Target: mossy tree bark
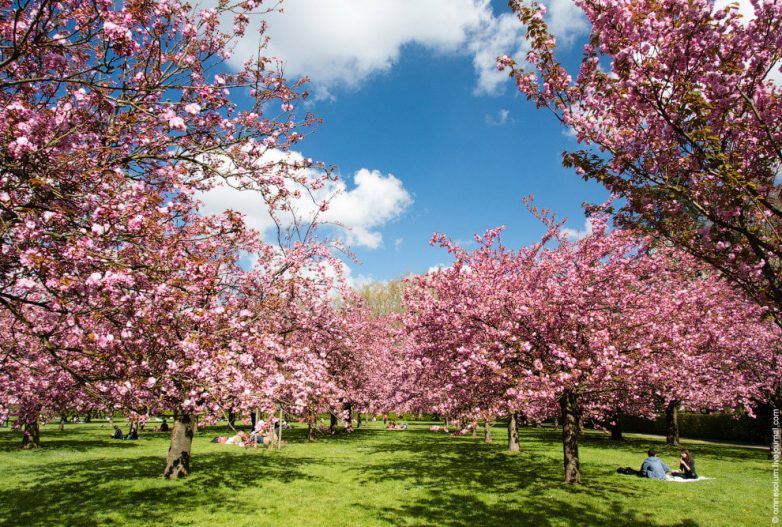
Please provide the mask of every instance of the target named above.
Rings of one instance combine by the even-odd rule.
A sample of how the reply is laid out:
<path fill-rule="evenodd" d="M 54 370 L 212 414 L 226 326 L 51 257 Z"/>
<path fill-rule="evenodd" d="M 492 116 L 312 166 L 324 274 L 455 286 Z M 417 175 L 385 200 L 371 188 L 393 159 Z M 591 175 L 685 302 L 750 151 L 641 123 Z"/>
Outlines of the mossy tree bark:
<path fill-rule="evenodd" d="M 191 449 L 195 426 L 194 417 L 191 413 L 175 410 L 174 415 L 174 422 L 171 435 L 171 441 L 166 462 L 166 466 L 163 476 L 168 479 L 177 479 L 189 476 L 190 469 Z"/>
<path fill-rule="evenodd" d="M 577 395 L 571 391 L 567 391 L 562 396 L 560 400 L 560 404 L 562 427 L 563 447 L 564 469 L 564 479 L 566 483 L 577 484 L 581 481 L 578 445 L 579 421 L 579 412 Z"/>

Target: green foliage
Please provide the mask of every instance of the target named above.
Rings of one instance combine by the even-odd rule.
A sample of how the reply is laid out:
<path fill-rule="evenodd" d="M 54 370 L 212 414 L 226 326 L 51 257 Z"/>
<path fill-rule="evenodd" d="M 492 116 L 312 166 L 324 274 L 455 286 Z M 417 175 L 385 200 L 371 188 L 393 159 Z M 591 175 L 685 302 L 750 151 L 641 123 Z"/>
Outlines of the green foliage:
<path fill-rule="evenodd" d="M 208 442 L 216 435 L 228 433 L 227 428 L 210 428 L 195 435 L 191 478 L 171 482 L 160 478 L 168 444 L 166 434 L 143 432 L 139 441 L 112 441 L 108 422 L 69 425 L 61 434 L 54 423 L 42 429 L 43 448 L 34 452 L 19 452 L 20 434 L 0 428 L 0 526 L 59 525 L 87 527 L 101 525 L 173 525 L 250 527 L 323 526 L 506 526 L 510 525 L 559 526 L 713 526 L 767 525 L 771 512 L 771 469 L 765 451 L 688 443 L 702 474 L 716 479 L 694 483 L 668 483 L 615 474 L 617 466 L 639 466 L 648 447 L 654 446 L 671 466 L 678 457 L 678 449 L 663 446 L 660 439 L 636 438 L 617 445 L 598 432 L 586 433 L 581 448 L 584 485 L 575 486 L 562 483 L 560 431 L 525 427 L 521 432 L 522 453 L 507 453 L 501 441 L 486 445 L 479 439 L 428 432 L 429 423 L 414 423 L 407 432 L 382 430 L 382 422 L 368 423 L 355 433 L 324 436 L 309 444 L 302 424 L 283 435 L 290 443 L 281 450 L 247 449 Z M 494 436 L 501 437 L 505 430 L 496 426 Z"/>
<path fill-rule="evenodd" d="M 725 414 L 705 414 L 680 412 L 679 417 L 680 436 L 695 439 L 700 439 L 754 443 L 762 444 L 767 442 L 767 435 L 772 427 L 768 416 L 761 416 L 754 418 L 746 416 L 733 416 Z M 634 417 L 624 416 L 620 420 L 623 431 L 664 435 L 666 425 L 664 416 L 660 416 L 655 420 L 651 420 Z"/>

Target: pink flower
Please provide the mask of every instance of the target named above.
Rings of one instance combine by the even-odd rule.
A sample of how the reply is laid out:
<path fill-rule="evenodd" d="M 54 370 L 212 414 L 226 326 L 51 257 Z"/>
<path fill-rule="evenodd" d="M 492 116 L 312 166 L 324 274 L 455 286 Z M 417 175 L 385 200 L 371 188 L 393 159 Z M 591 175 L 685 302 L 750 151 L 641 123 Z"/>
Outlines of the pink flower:
<path fill-rule="evenodd" d="M 180 117 L 177 116 L 169 119 L 168 124 L 170 129 L 184 132 L 186 130 L 186 126 L 184 120 Z"/>

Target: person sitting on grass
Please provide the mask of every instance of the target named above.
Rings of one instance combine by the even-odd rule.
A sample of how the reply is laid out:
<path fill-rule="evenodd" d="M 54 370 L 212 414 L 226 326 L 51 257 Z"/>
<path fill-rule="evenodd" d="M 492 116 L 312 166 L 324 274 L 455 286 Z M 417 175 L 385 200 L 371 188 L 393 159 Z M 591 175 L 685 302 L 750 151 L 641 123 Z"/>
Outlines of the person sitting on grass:
<path fill-rule="evenodd" d="M 695 463 L 693 458 L 687 449 L 682 449 L 681 452 L 679 470 L 671 472 L 671 475 L 679 477 L 683 479 L 698 479 L 698 476 L 695 470 Z"/>
<path fill-rule="evenodd" d="M 114 431 L 112 437 L 112 439 L 123 439 L 123 437 L 122 430 L 116 425 L 114 425 Z"/>
<path fill-rule="evenodd" d="M 131 426 L 129 433 L 123 438 L 126 440 L 138 440 L 138 434 L 137 427 L 135 426 Z"/>
<path fill-rule="evenodd" d="M 635 475 L 652 479 L 665 480 L 666 478 L 666 473 L 670 472 L 670 468 L 658 457 L 657 458 L 655 449 L 649 449 L 647 453 L 648 457 L 644 461 L 640 470 L 636 470 L 629 467 L 616 469 L 618 473 L 630 475 Z"/>
<path fill-rule="evenodd" d="M 159 431 L 162 432 L 167 432 L 171 429 L 170 428 L 167 422 L 166 418 L 163 418 L 162 422 L 159 428 Z"/>

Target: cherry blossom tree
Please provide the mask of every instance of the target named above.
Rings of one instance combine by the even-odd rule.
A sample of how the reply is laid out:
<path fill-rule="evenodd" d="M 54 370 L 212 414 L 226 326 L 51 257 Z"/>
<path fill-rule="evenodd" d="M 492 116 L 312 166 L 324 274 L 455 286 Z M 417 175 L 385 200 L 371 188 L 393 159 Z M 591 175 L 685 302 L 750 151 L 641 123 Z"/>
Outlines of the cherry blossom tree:
<path fill-rule="evenodd" d="M 195 195 L 221 183 L 258 194 L 258 204 L 274 213 L 287 208 L 290 198 L 322 185 L 329 173 L 301 170 L 312 163 L 268 154 L 273 149 L 283 150 L 302 137 L 302 127 L 314 122 L 308 113 L 298 120 L 295 105 L 301 96 L 270 59 L 260 56 L 247 60 L 241 71 L 231 74 L 223 67 L 236 40 L 248 30 L 249 14 L 263 9 L 257 1 L 219 2 L 214 9 L 198 10 L 179 2 L 30 1 L 0 3 L 0 136 L 0 231 L 2 235 L 0 309 L 20 326 L 12 337 L 16 344 L 33 338 L 37 354 L 99 399 L 141 413 L 166 409 L 175 413 L 166 477 L 187 476 L 195 415 L 214 415 L 225 401 L 253 399 L 242 395 L 255 390 L 268 400 L 286 362 L 298 357 L 271 319 L 276 308 L 324 293 L 303 284 L 297 275 L 306 260 L 322 258 L 323 246 L 308 239 L 277 249 L 261 242 L 236 213 L 202 217 Z M 29 364 L 29 347 L 14 345 L 6 358 Z M 258 262 L 249 273 L 240 263 L 248 253 Z M 232 34 L 219 30 L 226 17 L 235 20 Z M 250 102 L 240 107 L 234 100 L 235 94 Z"/>
<path fill-rule="evenodd" d="M 534 420 L 557 416 L 562 422 L 565 481 L 580 482 L 578 439 L 583 420 L 609 420 L 619 408 L 626 412 L 653 416 L 660 396 L 666 402 L 687 400 L 692 408 L 746 408 L 768 391 L 773 380 L 774 326 L 762 320 L 763 310 L 684 253 L 658 245 L 630 230 L 610 229 L 607 213 L 592 216 L 593 231 L 580 241 L 569 241 L 554 217 L 533 209 L 547 223 L 547 231 L 540 243 L 514 252 L 501 246 L 499 229 L 477 238 L 479 248 L 469 253 L 441 236 L 433 239 L 456 256 L 452 267 L 417 279 L 407 295 L 408 327 L 414 342 L 406 361 L 429 396 L 429 404 L 446 405 L 449 410 L 475 404 L 475 412 L 523 412 Z M 735 331 L 725 329 L 725 314 L 731 312 L 739 325 Z M 763 379 L 751 378 L 750 362 L 767 372 Z"/>
<path fill-rule="evenodd" d="M 563 125 L 571 128 L 585 149 L 564 154 L 564 162 L 585 178 L 595 179 L 626 200 L 617 215 L 622 224 L 641 227 L 711 264 L 729 279 L 743 288 L 780 323 L 782 310 L 782 237 L 782 205 L 779 182 L 782 159 L 782 130 L 779 125 L 782 108 L 782 89 L 778 81 L 782 56 L 782 7 L 774 0 L 753 0 L 754 17 L 742 18 L 735 3 L 718 9 L 710 0 L 679 0 L 634 2 L 577 0 L 576 5 L 584 12 L 592 27 L 575 82 L 557 57 L 557 45 L 546 24 L 543 4 L 513 0 L 510 4 L 526 28 L 530 49 L 525 63 L 516 63 L 506 56 L 497 64 L 500 69 L 508 68 L 520 91 L 539 107 L 548 108 Z"/>

